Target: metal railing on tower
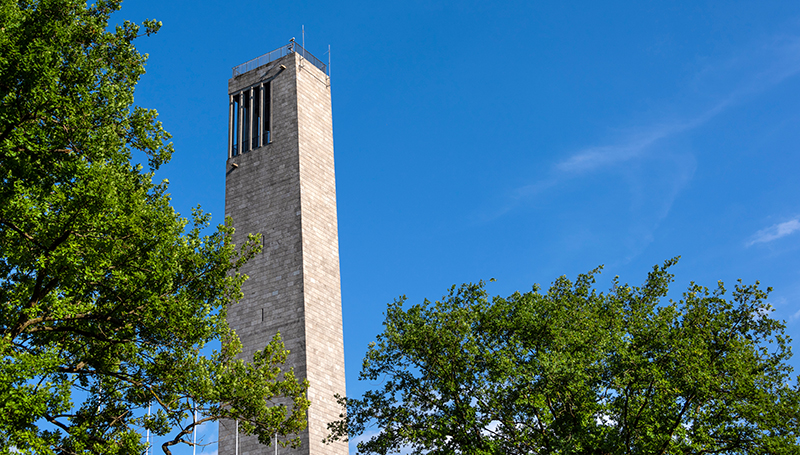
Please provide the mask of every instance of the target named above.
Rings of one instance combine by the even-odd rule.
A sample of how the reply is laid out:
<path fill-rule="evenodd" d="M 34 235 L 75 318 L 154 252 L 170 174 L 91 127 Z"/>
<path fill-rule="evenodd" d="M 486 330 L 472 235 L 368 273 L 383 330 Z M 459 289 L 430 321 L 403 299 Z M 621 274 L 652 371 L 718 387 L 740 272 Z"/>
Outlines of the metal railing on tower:
<path fill-rule="evenodd" d="M 296 53 L 311 63 L 322 71 L 327 74 L 327 65 L 306 50 L 292 38 L 288 44 L 234 67 L 232 71 L 232 78 L 252 70 L 260 67 L 291 53 Z"/>

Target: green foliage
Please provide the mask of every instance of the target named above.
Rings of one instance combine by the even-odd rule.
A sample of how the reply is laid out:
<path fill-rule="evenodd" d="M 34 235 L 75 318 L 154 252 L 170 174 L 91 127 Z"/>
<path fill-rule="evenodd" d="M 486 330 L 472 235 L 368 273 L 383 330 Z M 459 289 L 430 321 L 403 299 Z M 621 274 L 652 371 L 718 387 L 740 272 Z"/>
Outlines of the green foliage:
<path fill-rule="evenodd" d="M 692 283 L 679 302 L 665 301 L 672 275 L 666 270 L 678 260 L 674 259 L 652 270 L 642 288 L 623 285 L 616 279 L 610 293 L 599 293 L 592 289 L 598 269 L 580 277 L 574 283 L 561 276 L 544 295 L 536 287 L 530 292 L 490 298 L 481 283 L 453 287 L 442 300 L 404 308 L 405 297 L 388 305 L 384 331 L 367 351 L 360 379 L 380 382 L 380 386 L 358 398 L 339 399 L 347 408 L 347 416 L 330 426 L 333 440 L 363 434 L 371 424 L 379 431 L 358 445 L 360 453 L 392 453 L 408 447 L 419 453 L 440 454 L 790 454 L 800 454 L 800 389 L 791 385 L 790 348 L 782 323 L 771 318 L 766 292 L 755 285 L 738 284 L 728 298 L 721 282 L 714 292 Z"/>
<path fill-rule="evenodd" d="M 278 337 L 248 364 L 237 358 L 241 346 L 225 322 L 226 307 L 241 297 L 239 267 L 261 248 L 258 236 L 237 249 L 230 241 L 233 229 L 228 222 L 210 235 L 201 235 L 210 218 L 196 209 L 191 226 L 171 208 L 166 183 L 153 184 L 153 173 L 172 156 L 172 147 L 155 111 L 133 106 L 134 87 L 144 71 L 145 56 L 136 52 L 133 39 L 156 32 L 161 23 L 150 20 L 140 26 L 129 22 L 108 31 L 109 16 L 119 8 L 119 0 L 99 0 L 90 5 L 78 0 L 0 0 L 0 453 L 142 453 L 141 434 L 146 427 L 156 434 L 173 437 L 162 448 L 186 441 L 195 425 L 220 418 L 238 418 L 245 433 L 256 434 L 266 443 L 273 434 L 292 435 L 305 425 L 307 383 L 280 369 L 287 355 Z M 224 339 L 223 349 L 206 359 L 199 351 L 210 341 Z M 146 157 L 148 169 L 130 163 L 133 155 Z M 141 416 L 150 403 L 156 411 L 148 420 Z M 189 415 L 197 408 L 203 419 L 194 422 Z"/>

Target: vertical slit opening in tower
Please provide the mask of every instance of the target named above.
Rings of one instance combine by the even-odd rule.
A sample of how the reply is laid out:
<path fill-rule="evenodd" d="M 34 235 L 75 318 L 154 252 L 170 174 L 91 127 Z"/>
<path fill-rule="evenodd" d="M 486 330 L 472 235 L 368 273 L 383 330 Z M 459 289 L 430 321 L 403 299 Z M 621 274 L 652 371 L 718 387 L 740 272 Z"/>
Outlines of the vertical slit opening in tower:
<path fill-rule="evenodd" d="M 242 153 L 246 152 L 250 150 L 250 129 L 251 109 L 250 90 L 246 90 L 243 94 L 242 125 L 243 126 L 242 133 Z"/>
<path fill-rule="evenodd" d="M 269 82 L 265 84 L 264 83 L 262 92 L 263 100 L 263 132 L 262 143 L 267 144 L 271 142 L 270 131 L 271 133 L 271 82 Z"/>
<path fill-rule="evenodd" d="M 241 98 L 239 94 L 233 96 L 233 102 L 232 117 L 231 127 L 233 128 L 232 135 L 233 139 L 232 144 L 231 156 L 237 156 L 239 153 L 239 147 L 238 149 L 239 141 L 239 122 L 241 102 Z"/>
<path fill-rule="evenodd" d="M 261 89 L 259 86 L 253 87 L 253 105 L 252 112 L 253 110 L 252 125 L 252 148 L 255 149 L 260 146 L 259 139 L 261 136 L 261 111 L 260 107 Z"/>

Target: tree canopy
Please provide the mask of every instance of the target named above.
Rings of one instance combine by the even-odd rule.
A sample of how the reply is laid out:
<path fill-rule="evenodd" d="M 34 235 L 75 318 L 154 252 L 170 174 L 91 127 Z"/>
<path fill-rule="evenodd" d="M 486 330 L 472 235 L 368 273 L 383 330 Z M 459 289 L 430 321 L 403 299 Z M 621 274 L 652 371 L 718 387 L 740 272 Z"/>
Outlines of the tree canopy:
<path fill-rule="evenodd" d="M 536 285 L 530 292 L 513 294 L 506 298 L 488 296 L 483 282 L 454 287 L 439 301 L 407 306 L 403 297 L 388 305 L 384 330 L 370 346 L 359 378 L 379 383 L 360 398 L 339 399 L 347 408 L 347 415 L 330 426 L 333 439 L 364 435 L 358 445 L 359 453 L 392 453 L 410 449 L 420 454 L 796 454 L 800 452 L 800 389 L 790 376 L 790 340 L 784 334 L 784 323 L 771 319 L 766 290 L 739 282 L 730 295 L 721 282 L 713 291 L 692 282 L 678 302 L 666 298 L 673 277 L 668 271 L 677 258 L 653 269 L 642 287 L 629 286 L 615 279 L 611 291 L 602 294 L 593 289 L 597 270 L 578 277 L 575 283 L 562 276 L 543 294 Z"/>
<path fill-rule="evenodd" d="M 276 433 L 290 437 L 305 426 L 307 384 L 282 367 L 287 355 L 278 336 L 248 364 L 236 358 L 241 344 L 225 322 L 225 309 L 239 298 L 243 277 L 235 271 L 260 249 L 260 240 L 254 235 L 246 245 L 233 246 L 230 222 L 204 236 L 210 217 L 196 209 L 191 223 L 172 210 L 166 182 L 153 183 L 154 172 L 174 153 L 155 111 L 134 106 L 133 94 L 147 59 L 133 45 L 134 38 L 155 33 L 161 24 L 153 20 L 109 28 L 109 16 L 120 8 L 119 0 L 99 0 L 88 5 L 82 0 L 0 0 L 0 453 L 143 453 L 143 430 L 169 437 L 162 447 L 166 453 L 173 444 L 190 443 L 192 428 L 205 421 L 223 418 L 239 419 L 242 432 L 258 435 L 265 444 Z M 206 357 L 200 350 L 211 340 L 223 340 L 223 348 Z M 147 161 L 145 166 L 131 162 L 134 157 Z M 143 413 L 150 405 L 154 412 L 148 417 Z M 201 420 L 190 417 L 198 409 Z"/>

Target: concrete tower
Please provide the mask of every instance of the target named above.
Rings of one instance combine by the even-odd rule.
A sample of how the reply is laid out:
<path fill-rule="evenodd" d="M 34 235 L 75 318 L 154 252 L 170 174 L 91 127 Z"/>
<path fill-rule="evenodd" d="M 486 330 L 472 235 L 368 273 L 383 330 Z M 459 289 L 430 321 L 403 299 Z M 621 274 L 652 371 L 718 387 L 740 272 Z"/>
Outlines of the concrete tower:
<path fill-rule="evenodd" d="M 246 264 L 243 272 L 250 277 L 243 287 L 244 298 L 228 311 L 228 321 L 243 343 L 243 358 L 250 359 L 255 351 L 264 347 L 279 331 L 290 353 L 289 364 L 298 376 L 310 380 L 308 429 L 301 434 L 302 446 L 296 450 L 279 448 L 279 454 L 348 454 L 346 443 L 324 444 L 320 441 L 327 435 L 327 423 L 337 419 L 341 411 L 334 398 L 334 393 L 345 394 L 343 341 L 330 86 L 325 65 L 293 41 L 288 45 L 236 67 L 228 84 L 230 112 L 225 211 L 234 220 L 236 244 L 242 244 L 248 233 L 262 233 L 264 252 Z M 222 421 L 219 432 L 219 455 L 234 455 L 236 442 L 233 421 Z M 255 438 L 239 436 L 238 451 L 241 455 L 274 453 L 274 447 L 261 446 Z"/>

